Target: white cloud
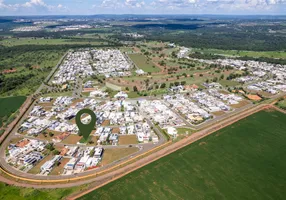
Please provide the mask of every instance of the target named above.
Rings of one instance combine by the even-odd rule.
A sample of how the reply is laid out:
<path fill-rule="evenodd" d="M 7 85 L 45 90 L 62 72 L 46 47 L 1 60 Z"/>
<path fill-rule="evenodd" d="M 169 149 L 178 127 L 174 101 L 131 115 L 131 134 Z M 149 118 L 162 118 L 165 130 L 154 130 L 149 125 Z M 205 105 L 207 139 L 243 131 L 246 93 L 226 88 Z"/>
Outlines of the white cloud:
<path fill-rule="evenodd" d="M 144 6 L 145 4 L 145 2 L 143 1 L 139 2 L 141 1 L 133 0 L 125 0 L 125 5 L 132 8 L 140 8 Z"/>
<path fill-rule="evenodd" d="M 98 3 L 91 6 L 92 9 L 96 8 L 100 8 L 99 9 L 101 8 L 112 9 L 117 9 L 123 6 L 123 4 L 118 0 L 101 0 L 103 1 L 99 1 Z"/>
<path fill-rule="evenodd" d="M 21 4 L 8 4 L 3 1 L 5 0 L 0 0 L 0 9 L 7 11 L 20 11 L 27 12 L 32 11 L 36 12 L 38 8 L 39 9 L 44 10 L 50 12 L 60 12 L 67 11 L 68 9 L 67 7 L 62 5 L 63 4 L 53 5 L 47 4 L 42 0 L 31 0 Z"/>
<path fill-rule="evenodd" d="M 157 0 L 155 3 L 161 7 L 163 7 L 164 9 L 164 7 L 168 8 L 173 9 L 185 8 L 196 7 L 199 2 L 199 0 L 169 0 L 171 1 L 167 0 Z"/>
<path fill-rule="evenodd" d="M 149 4 L 154 7 L 161 8 L 165 8 L 165 10 L 174 10 L 181 11 L 181 13 L 221 13 L 230 14 L 245 13 L 249 14 L 258 13 L 264 14 L 263 10 L 273 10 L 273 12 L 278 9 L 286 9 L 281 5 L 286 3 L 286 0 L 155 0 Z"/>

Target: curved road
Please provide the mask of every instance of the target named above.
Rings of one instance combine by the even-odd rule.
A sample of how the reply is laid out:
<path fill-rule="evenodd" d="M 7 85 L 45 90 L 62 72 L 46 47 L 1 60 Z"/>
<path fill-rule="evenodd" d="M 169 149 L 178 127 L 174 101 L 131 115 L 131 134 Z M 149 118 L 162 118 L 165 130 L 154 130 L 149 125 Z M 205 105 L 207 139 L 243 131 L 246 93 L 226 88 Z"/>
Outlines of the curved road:
<path fill-rule="evenodd" d="M 93 182 L 95 187 L 94 189 L 123 176 L 126 174 L 131 172 L 156 160 L 160 158 L 176 151 L 179 149 L 184 147 L 208 135 L 229 125 L 250 115 L 266 108 L 273 107 L 272 105 L 259 105 L 259 106 L 238 114 L 219 123 L 211 126 L 203 130 L 197 132 L 185 138 L 178 142 L 172 144 L 158 151 L 147 156 L 132 163 L 110 172 L 103 175 L 88 179 L 81 180 L 77 182 L 62 183 L 58 184 L 56 182 L 51 184 L 40 185 L 28 183 L 23 184 L 12 180 L 8 181 L 2 178 L 1 181 L 6 182 L 10 184 L 13 182 L 14 185 L 22 186 L 26 187 L 43 188 L 62 188 L 76 186 Z M 81 176 L 91 172 L 89 171 L 85 172 L 87 173 L 83 173 L 79 176 Z M 47 179 L 51 179 L 54 177 L 44 177 Z M 35 175 L 38 179 L 41 177 Z"/>

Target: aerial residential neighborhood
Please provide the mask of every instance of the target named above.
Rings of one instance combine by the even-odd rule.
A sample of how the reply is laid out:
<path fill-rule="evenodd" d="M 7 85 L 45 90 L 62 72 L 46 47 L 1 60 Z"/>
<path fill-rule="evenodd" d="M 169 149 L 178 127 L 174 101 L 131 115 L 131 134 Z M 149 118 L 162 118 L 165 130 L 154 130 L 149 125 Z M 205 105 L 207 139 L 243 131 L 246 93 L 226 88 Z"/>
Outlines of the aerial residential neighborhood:
<path fill-rule="evenodd" d="M 122 89 L 107 99 L 110 94 L 104 90 L 111 87 L 107 85 L 102 86 L 89 79 L 96 75 L 104 75 L 105 79 L 116 77 L 130 76 L 135 67 L 130 62 L 127 55 L 119 50 L 111 50 L 82 49 L 68 53 L 51 80 L 51 84 L 63 87 L 75 87 L 74 84 L 83 84 L 79 88 L 79 93 L 90 93 L 85 97 L 75 95 L 54 97 L 50 96 L 39 96 L 37 101 L 33 105 L 20 127 L 14 134 L 21 139 L 15 143 L 10 142 L 5 161 L 16 169 L 28 173 L 35 173 L 45 176 L 53 174 L 56 169 L 60 175 L 70 175 L 93 169 L 98 169 L 103 166 L 104 158 L 108 156 L 105 149 L 130 148 L 128 145 L 136 147 L 138 152 L 144 152 L 161 144 L 164 140 L 164 134 L 168 134 L 173 141 L 179 136 L 177 129 L 189 127 L 186 134 L 195 130 L 198 126 L 202 127 L 207 124 L 220 119 L 225 118 L 238 110 L 251 106 L 253 100 L 243 93 L 230 91 L 218 82 L 203 82 L 200 87 L 178 84 L 166 89 L 166 94 L 154 99 L 144 97 L 132 99 L 128 97 L 128 91 Z M 206 60 L 200 60 L 200 62 L 216 65 L 223 67 L 230 66 L 238 70 L 247 71 L 249 75 L 233 79 L 246 85 L 241 90 L 256 92 L 262 91 L 267 93 L 271 96 L 285 91 L 286 86 L 284 72 L 285 67 L 279 65 L 277 70 L 272 70 L 274 66 L 266 63 L 241 61 L 228 59 L 212 61 Z M 83 108 L 91 109 L 96 115 L 96 127 L 87 140 L 81 136 L 75 120 L 76 114 Z M 189 49 L 181 48 L 178 58 L 192 59 L 186 56 Z M 90 116 L 85 115 L 81 117 L 82 123 L 87 123 L 91 120 Z M 266 75 L 273 78 L 265 80 Z M 38 171 L 32 169 L 39 167 Z M 83 79 L 87 81 L 78 81 Z"/>

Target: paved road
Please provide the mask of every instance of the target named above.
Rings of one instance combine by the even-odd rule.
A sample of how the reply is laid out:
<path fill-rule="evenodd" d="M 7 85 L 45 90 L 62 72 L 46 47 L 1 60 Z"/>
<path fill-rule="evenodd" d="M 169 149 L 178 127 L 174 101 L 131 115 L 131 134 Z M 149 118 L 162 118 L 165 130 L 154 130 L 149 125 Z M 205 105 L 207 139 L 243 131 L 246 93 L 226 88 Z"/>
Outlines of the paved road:
<path fill-rule="evenodd" d="M 43 82 L 35 92 L 34 95 L 35 93 L 35 95 L 40 93 L 43 88 L 45 87 L 45 83 L 48 83 L 56 72 L 63 61 L 66 57 L 69 52 L 68 50 L 64 55 L 59 61 L 57 64 L 52 70 Z"/>
<path fill-rule="evenodd" d="M 7 146 L 10 139 L 12 138 L 13 134 L 10 134 L 7 139 L 5 144 L 2 145 L 0 151 L 1 166 L 5 169 L 11 172 L 16 175 L 29 178 L 36 179 L 44 179 L 57 180 L 62 179 L 62 176 L 55 176 L 41 177 L 41 176 L 24 173 L 13 168 L 5 162 L 4 157 L 4 155 L 5 149 L 3 148 Z M 83 172 L 77 175 L 73 175 L 65 176 L 67 178 L 72 178 L 78 176 L 85 176 L 85 175 L 94 173 L 96 171 L 103 170 L 113 165 L 109 165 L 102 168 L 100 168 L 95 170 Z M 156 145 L 158 145 L 162 144 L 165 140 L 165 138 L 159 130 L 148 120 L 146 121 L 152 126 L 154 131 L 159 135 L 159 143 Z M 143 152 L 138 152 L 134 155 L 137 155 L 147 151 L 156 146 L 152 143 L 148 145 L 144 145 Z M 216 121 L 215 124 L 214 124 L 209 127 L 213 127 L 218 125 L 217 124 L 223 123 L 220 121 Z M 249 112 L 249 110 L 242 110 L 242 113 L 247 112 Z M 231 117 L 235 117 L 240 113 L 234 113 L 236 114 Z M 205 130 L 209 130 L 209 128 L 202 130 L 205 134 Z M 116 163 L 117 165 L 117 163 L 125 161 L 125 159 Z M 253 109 L 255 108 L 251 108 L 250 110 Z M 28 110 L 27 114 L 29 112 Z"/>
<path fill-rule="evenodd" d="M 93 178 L 89 179 L 85 179 L 81 181 L 64 184 L 65 183 L 59 184 L 40 185 L 28 184 L 27 182 L 26 187 L 47 188 L 61 188 L 66 187 L 77 186 L 80 184 L 84 184 L 94 182 L 95 185 L 98 186 L 114 179 L 114 177 L 120 177 L 145 165 L 173 152 L 198 140 L 220 129 L 248 116 L 265 108 L 265 106 L 273 106 L 271 105 L 260 105 L 251 109 L 238 114 L 238 115 L 234 116 L 223 121 L 209 127 L 201 131 L 199 131 L 178 142 L 172 144 L 158 151 L 132 163 L 123 167 L 106 174 Z M 56 178 L 62 178 L 62 176 L 49 176 L 44 179 L 53 180 Z M 95 173 L 95 171 L 87 171 L 75 176 L 81 176 L 92 173 Z M 42 177 L 36 176 L 38 180 Z M 13 183 L 17 185 L 17 182 Z"/>
<path fill-rule="evenodd" d="M 90 183 L 96 181 L 96 186 L 99 186 L 108 182 L 114 180 L 114 177 L 120 177 L 143 166 L 160 158 L 173 152 L 218 130 L 247 116 L 264 108 L 265 105 L 250 105 L 249 107 L 245 107 L 237 110 L 229 115 L 225 116 L 220 119 L 208 122 L 196 127 L 198 129 L 204 128 L 206 129 L 197 132 L 186 138 L 152 154 L 133 163 L 111 172 L 94 178 L 81 180 L 81 181 L 63 184 L 58 184 L 36 185 L 28 183 L 24 184 L 12 180 L 8 180 L 0 176 L 1 181 L 11 184 L 12 183 L 16 185 L 28 187 L 43 188 L 61 188 L 66 187 L 77 186 L 81 184 Z M 42 180 L 59 180 L 63 178 L 74 177 L 82 177 L 90 174 L 94 174 L 99 171 L 103 170 L 129 159 L 130 156 L 118 161 L 105 166 L 101 168 L 87 171 L 76 175 L 60 176 L 44 176 L 35 175 L 24 173 L 13 168 L 4 161 L 5 148 L 9 143 L 10 139 L 14 136 L 14 134 L 10 134 L 3 143 L 0 148 L 0 164 L 2 168 L 10 172 L 15 175 L 28 178 Z M 135 153 L 131 156 L 135 156 L 147 151 L 165 142 L 165 138 L 157 127 L 152 124 L 150 120 L 146 121 L 152 126 L 154 131 L 159 135 L 159 140 L 158 144 L 154 144 L 150 143 L 145 145 L 144 146 L 143 150 Z M 20 116 L 23 116 L 15 126 L 14 124 L 9 132 L 15 133 L 18 128 L 22 123 L 25 118 L 25 115 L 29 113 L 33 106 L 34 101 L 30 107 L 29 102 L 26 107 L 20 111 Z M 59 63 L 50 74 L 48 81 L 52 77 L 61 61 L 65 58 L 63 57 Z M 38 89 L 35 94 L 39 93 L 43 87 L 43 83 Z M 280 94 L 274 98 L 278 98 L 286 94 Z M 149 98 L 144 97 L 145 100 Z M 154 97 L 149 99 L 155 99 Z"/>

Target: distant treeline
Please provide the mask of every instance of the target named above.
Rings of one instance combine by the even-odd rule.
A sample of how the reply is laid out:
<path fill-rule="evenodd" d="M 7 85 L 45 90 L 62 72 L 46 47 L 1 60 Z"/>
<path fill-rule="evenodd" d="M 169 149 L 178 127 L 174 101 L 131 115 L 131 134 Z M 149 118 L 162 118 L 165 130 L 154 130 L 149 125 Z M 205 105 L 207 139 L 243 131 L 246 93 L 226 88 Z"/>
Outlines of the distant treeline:
<path fill-rule="evenodd" d="M 275 37 L 264 34 L 256 33 L 258 34 L 238 33 L 225 33 L 215 34 L 212 32 L 205 32 L 200 34 L 196 34 L 191 32 L 180 33 L 176 34 L 167 34 L 163 32 L 159 31 L 156 33 L 152 33 L 148 38 L 149 40 L 154 41 L 173 42 L 182 46 L 198 48 L 208 48 L 229 50 L 232 49 L 240 50 L 259 51 L 286 51 L 286 37 L 280 36 L 275 36 Z"/>
<path fill-rule="evenodd" d="M 131 26 L 134 28 L 140 29 L 147 28 L 162 28 L 172 30 L 192 30 L 197 29 L 204 26 L 200 25 L 201 24 L 155 24 L 149 23 L 151 24 L 138 24 Z"/>
<path fill-rule="evenodd" d="M 82 34 L 93 33 L 93 34 L 100 33 L 108 33 L 112 32 L 112 30 L 104 29 L 83 29 L 81 30 L 75 30 L 65 31 L 53 32 L 49 32 L 44 30 L 40 31 L 26 32 L 18 32 L 12 33 L 13 36 L 16 37 L 47 37 L 51 38 L 58 39 L 64 38 L 68 36 L 74 36 L 78 34 Z M 11 32 L 9 33 L 10 35 L 11 33 Z"/>
<path fill-rule="evenodd" d="M 193 58 L 202 59 L 212 60 L 213 59 L 222 59 L 226 57 L 218 55 L 217 55 L 209 53 L 205 53 L 195 52 L 190 54 L 189 53 L 189 57 Z"/>
<path fill-rule="evenodd" d="M 273 64 L 277 64 L 286 65 L 286 59 L 278 59 L 274 58 L 260 57 L 259 58 L 253 57 L 246 56 L 242 57 L 236 57 L 232 59 L 242 60 L 246 60 L 244 61 L 250 60 L 262 62 L 272 63 Z M 189 55 L 189 57 L 199 59 L 213 60 L 218 59 L 222 59 L 226 58 L 225 56 L 217 55 L 209 53 L 205 53 L 195 52 Z"/>
<path fill-rule="evenodd" d="M 83 44 L 67 44 L 65 45 L 21 45 L 9 47 L 0 46 L 0 59 L 4 59 L 14 54 L 19 53 L 24 53 L 28 51 L 50 50 L 64 50 L 80 48 L 90 48 L 95 46 L 99 48 L 110 47 L 115 47 L 122 46 L 118 44 L 114 45 L 110 44 L 111 45 L 101 45 Z"/>

